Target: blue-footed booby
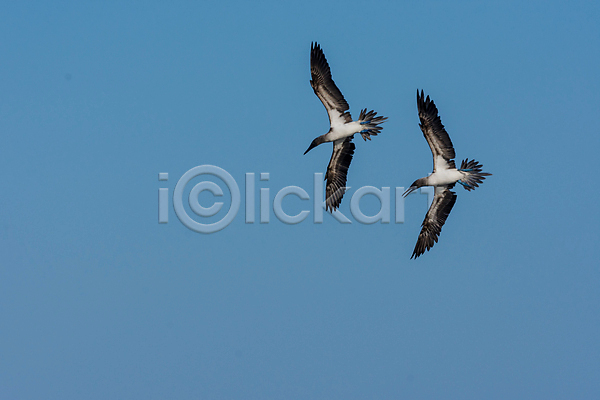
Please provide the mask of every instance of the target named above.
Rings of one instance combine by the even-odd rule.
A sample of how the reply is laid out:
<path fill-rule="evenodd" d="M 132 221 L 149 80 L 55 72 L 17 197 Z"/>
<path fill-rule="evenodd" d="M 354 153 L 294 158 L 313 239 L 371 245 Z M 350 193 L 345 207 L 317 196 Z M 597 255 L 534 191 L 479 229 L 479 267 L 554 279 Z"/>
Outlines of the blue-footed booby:
<path fill-rule="evenodd" d="M 482 171 L 482 166 L 477 161 L 466 159 L 462 161 L 461 167 L 457 169 L 455 165 L 455 151 L 452 143 L 439 117 L 437 108 L 429 96 L 425 99 L 422 89 L 420 95 L 417 89 L 417 103 L 421 130 L 432 151 L 434 167 L 432 172 L 429 176 L 416 180 L 403 195 L 405 197 L 418 188 L 424 186 L 434 186 L 435 190 L 434 198 L 422 224 L 422 228 L 411 258 L 417 258 L 427 250 L 431 249 L 438 240 L 442 228 L 455 203 L 457 195 L 451 190 L 457 182 L 469 191 L 475 189 L 488 176 L 493 175 Z"/>
<path fill-rule="evenodd" d="M 355 145 L 352 141 L 354 134 L 360 133 L 364 140 L 371 140 L 370 136 L 375 136 L 383 129 L 378 125 L 386 121 L 386 117 L 380 116 L 374 111 L 367 112 L 366 108 L 361 111 L 357 121 L 353 121 L 349 109 L 349 105 L 332 79 L 330 68 L 321 47 L 316 43 L 311 43 L 311 49 L 310 62 L 312 79 L 310 83 L 315 93 L 325 107 L 329 116 L 330 128 L 327 133 L 314 139 L 305 154 L 315 147 L 326 142 L 333 142 L 333 153 L 325 175 L 326 185 L 326 210 L 335 211 L 341 202 L 346 189 L 347 174 L 355 149 Z"/>

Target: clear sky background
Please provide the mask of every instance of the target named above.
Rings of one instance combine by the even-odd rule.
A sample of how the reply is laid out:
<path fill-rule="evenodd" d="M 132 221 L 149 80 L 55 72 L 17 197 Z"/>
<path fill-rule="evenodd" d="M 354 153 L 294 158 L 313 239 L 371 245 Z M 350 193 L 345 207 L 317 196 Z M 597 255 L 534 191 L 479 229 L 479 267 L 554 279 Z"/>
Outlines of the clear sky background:
<path fill-rule="evenodd" d="M 432 399 L 587 399 L 600 397 L 600 285 L 598 149 L 600 145 L 600 6 L 598 2 L 300 2 L 206 3 L 118 2 L 83 4 L 76 2 L 4 3 L 0 9 L 0 171 L 0 399 L 352 399 L 381 398 Z M 231 226 L 208 236 L 184 228 L 170 206 L 169 224 L 157 224 L 158 188 L 169 188 L 170 197 L 178 179 L 192 167 L 209 163 L 226 169 L 244 190 L 244 173 L 255 172 L 257 190 L 299 185 L 312 195 L 312 173 L 325 171 L 332 150 L 328 143 L 302 155 L 313 139 L 329 130 L 326 112 L 310 87 L 309 55 L 311 40 L 322 44 L 334 77 L 356 117 L 364 106 L 390 118 L 380 135 L 367 143 L 358 138 L 341 211 L 348 216 L 351 193 L 360 186 L 404 187 L 431 172 L 431 154 L 418 126 L 416 88 L 433 97 L 460 160 L 475 157 L 492 175 L 473 193 L 457 187 L 458 199 L 436 246 L 417 260 L 409 260 L 428 206 L 424 195 L 407 198 L 404 224 L 342 225 L 326 214 L 324 224 L 285 225 L 271 215 L 271 224 L 244 224 L 244 203 Z M 289 215 L 312 207 L 310 202 L 289 196 L 283 203 Z M 367 195 L 360 204 L 365 214 L 376 214 L 379 200 Z M 205 207 L 220 199 L 203 192 L 200 201 Z M 169 172 L 169 182 L 158 182 L 158 172 Z M 260 172 L 270 172 L 268 183 L 257 180 Z"/>

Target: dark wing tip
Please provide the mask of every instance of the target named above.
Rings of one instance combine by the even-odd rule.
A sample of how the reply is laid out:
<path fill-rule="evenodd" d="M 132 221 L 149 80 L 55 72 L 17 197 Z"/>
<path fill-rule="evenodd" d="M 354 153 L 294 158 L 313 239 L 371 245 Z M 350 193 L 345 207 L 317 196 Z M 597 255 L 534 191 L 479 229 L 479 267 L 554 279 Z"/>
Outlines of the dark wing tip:
<path fill-rule="evenodd" d="M 423 101 L 424 93 L 422 89 L 421 90 L 419 94 L 419 89 L 417 89 L 417 104 L 418 104 Z"/>
<path fill-rule="evenodd" d="M 428 94 L 426 98 L 422 89 L 419 96 L 419 91 L 417 88 L 417 101 L 419 116 L 422 117 L 427 117 L 433 119 L 438 117 L 438 110 L 433 100 L 431 100 Z"/>
<path fill-rule="evenodd" d="M 317 59 L 324 58 L 324 54 L 322 49 L 318 43 L 316 42 L 311 42 L 311 65 L 313 60 L 317 61 Z"/>
<path fill-rule="evenodd" d="M 331 74 L 329 65 L 323 51 L 320 46 L 317 42 L 312 42 L 311 47 L 310 62 L 313 88 L 316 84 L 321 85 L 325 83 L 325 81 L 331 79 Z"/>

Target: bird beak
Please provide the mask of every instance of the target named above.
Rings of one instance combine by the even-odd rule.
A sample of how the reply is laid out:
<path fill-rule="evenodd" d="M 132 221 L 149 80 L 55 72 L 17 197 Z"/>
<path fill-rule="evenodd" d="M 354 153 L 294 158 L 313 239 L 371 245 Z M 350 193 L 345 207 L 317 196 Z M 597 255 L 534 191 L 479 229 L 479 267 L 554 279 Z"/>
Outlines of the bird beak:
<path fill-rule="evenodd" d="M 306 154 L 312 149 L 317 146 L 316 141 L 313 141 L 309 147 L 304 153 L 304 155 Z"/>
<path fill-rule="evenodd" d="M 406 197 L 418 188 L 417 186 L 412 186 L 404 192 L 403 197 Z"/>

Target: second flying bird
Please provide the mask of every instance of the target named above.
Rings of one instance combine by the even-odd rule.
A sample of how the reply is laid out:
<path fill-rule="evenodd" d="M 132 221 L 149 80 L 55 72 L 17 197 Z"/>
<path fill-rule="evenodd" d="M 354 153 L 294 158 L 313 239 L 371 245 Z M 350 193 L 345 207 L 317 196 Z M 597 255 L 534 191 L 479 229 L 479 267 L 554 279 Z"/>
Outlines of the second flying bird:
<path fill-rule="evenodd" d="M 317 43 L 312 43 L 311 48 L 310 64 L 311 68 L 311 86 L 327 110 L 330 122 L 330 128 L 327 133 L 314 139 L 304 154 L 320 144 L 327 142 L 333 142 L 333 153 L 325 175 L 326 185 L 326 210 L 333 211 L 337 209 L 345 192 L 347 177 L 347 172 L 356 147 L 352 141 L 355 133 L 360 133 L 364 140 L 370 139 L 371 135 L 375 136 L 383 129 L 379 125 L 388 119 L 379 115 L 374 111 L 366 112 L 366 108 L 361 110 L 358 121 L 353 121 L 349 111 L 349 106 L 342 94 L 333 81 L 329 66 L 322 50 Z"/>

